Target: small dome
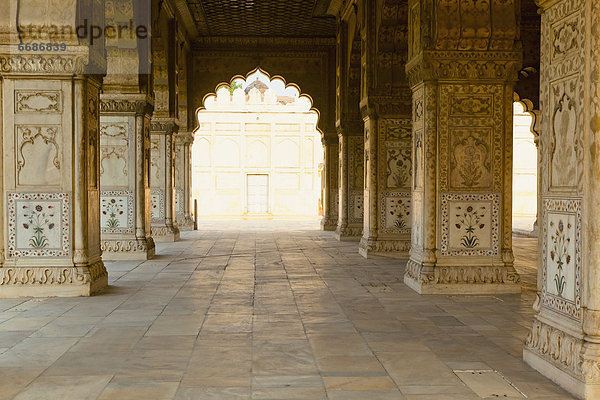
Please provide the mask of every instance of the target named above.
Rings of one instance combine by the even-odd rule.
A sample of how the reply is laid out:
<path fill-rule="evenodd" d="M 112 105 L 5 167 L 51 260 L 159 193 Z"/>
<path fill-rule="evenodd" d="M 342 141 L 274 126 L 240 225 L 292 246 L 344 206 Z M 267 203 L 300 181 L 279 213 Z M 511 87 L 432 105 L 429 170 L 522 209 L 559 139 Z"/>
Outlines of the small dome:
<path fill-rule="evenodd" d="M 254 89 L 255 88 L 259 90 L 262 95 L 266 90 L 270 89 L 269 88 L 268 85 L 261 81 L 257 78 L 254 82 L 250 84 L 246 87 L 245 92 L 247 94 L 249 94 L 250 90 Z"/>

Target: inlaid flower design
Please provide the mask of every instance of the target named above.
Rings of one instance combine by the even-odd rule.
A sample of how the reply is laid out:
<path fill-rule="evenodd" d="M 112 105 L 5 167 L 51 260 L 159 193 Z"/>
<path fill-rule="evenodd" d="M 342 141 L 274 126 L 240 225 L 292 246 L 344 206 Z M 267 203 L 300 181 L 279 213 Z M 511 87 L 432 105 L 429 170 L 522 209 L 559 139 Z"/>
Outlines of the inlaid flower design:
<path fill-rule="evenodd" d="M 390 207 L 389 214 L 394 220 L 394 228 L 404 228 L 408 227 L 407 219 L 410 215 L 411 206 L 409 202 L 402 199 L 399 199 L 392 203 Z"/>
<path fill-rule="evenodd" d="M 557 229 L 552 236 L 551 234 L 552 248 L 550 252 L 550 257 L 556 264 L 557 268 L 554 280 L 558 296 L 563 297 L 564 290 L 567 283 L 566 280 L 565 271 L 569 266 L 571 262 L 571 256 L 569 253 L 569 245 L 571 238 L 567 237 L 567 233 L 565 229 L 565 224 L 561 218 L 556 225 L 552 220 L 550 224 L 551 229 Z M 566 223 L 567 230 L 571 228 L 571 223 Z"/>
<path fill-rule="evenodd" d="M 456 228 L 464 232 L 460 242 L 463 247 L 468 249 L 472 249 L 478 246 L 480 242 L 477 232 L 485 228 L 484 217 L 486 216 L 487 210 L 486 206 L 481 206 L 478 208 L 472 206 L 468 206 L 464 208 L 458 205 L 455 209 L 459 212 L 456 215 L 457 221 L 455 224 Z"/>
<path fill-rule="evenodd" d="M 106 224 L 108 228 L 116 228 L 120 226 L 120 222 L 117 216 L 123 215 L 124 211 L 122 210 L 122 206 L 117 200 L 113 198 L 108 201 L 105 205 L 104 209 L 102 212 L 103 215 L 108 216 L 108 219 L 106 220 Z"/>
<path fill-rule="evenodd" d="M 50 205 L 43 206 L 39 204 L 33 206 L 25 205 L 22 206 L 24 211 L 25 222 L 22 224 L 25 229 L 32 232 L 32 235 L 29 239 L 29 246 L 34 249 L 41 249 L 49 247 L 49 240 L 47 236 L 47 232 L 55 228 L 55 223 L 52 222 L 55 214 L 54 206 Z"/>

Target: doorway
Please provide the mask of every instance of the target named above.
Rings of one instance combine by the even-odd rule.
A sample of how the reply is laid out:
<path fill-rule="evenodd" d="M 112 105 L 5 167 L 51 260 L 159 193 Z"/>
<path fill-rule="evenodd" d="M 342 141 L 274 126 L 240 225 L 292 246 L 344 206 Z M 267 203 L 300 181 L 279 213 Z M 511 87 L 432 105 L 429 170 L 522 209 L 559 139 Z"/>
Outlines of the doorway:
<path fill-rule="evenodd" d="M 269 178 L 267 174 L 247 174 L 247 214 L 264 214 L 268 213 L 269 207 Z"/>

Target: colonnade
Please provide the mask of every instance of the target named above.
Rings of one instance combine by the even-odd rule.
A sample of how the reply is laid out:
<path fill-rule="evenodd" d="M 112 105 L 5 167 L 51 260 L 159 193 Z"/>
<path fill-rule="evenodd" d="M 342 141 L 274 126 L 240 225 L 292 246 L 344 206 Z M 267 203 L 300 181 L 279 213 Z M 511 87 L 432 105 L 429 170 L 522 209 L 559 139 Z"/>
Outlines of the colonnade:
<path fill-rule="evenodd" d="M 354 240 L 361 255 L 396 257 L 405 267 L 404 283 L 421 294 L 492 294 L 520 292 L 520 278 L 513 265 L 511 214 L 512 170 L 512 103 L 523 74 L 522 8 L 519 2 L 496 0 L 482 3 L 459 0 L 347 0 L 328 7 L 338 24 L 332 76 L 320 82 L 294 80 L 319 91 L 325 159 L 322 226 L 341 240 Z M 1 168 L 0 297 L 93 295 L 108 284 L 103 260 L 152 258 L 156 241 L 176 241 L 181 230 L 191 229 L 190 150 L 199 94 L 188 81 L 205 79 L 192 74 L 191 59 L 199 53 L 198 43 L 226 43 L 199 38 L 189 14 L 182 18 L 185 1 L 154 1 L 145 21 L 153 36 L 98 39 L 77 36 L 72 28 L 85 20 L 100 24 L 145 20 L 138 0 L 108 2 L 81 0 L 64 4 L 58 14 L 49 2 L 40 2 L 37 13 L 12 10 L 0 18 Z M 600 4 L 594 0 L 536 0 L 541 16 L 539 104 L 539 170 L 540 180 L 538 293 L 535 322 L 524 346 L 525 361 L 581 398 L 600 398 L 600 174 L 598 140 L 600 131 Z M 318 40 L 319 51 L 303 50 L 322 74 L 329 66 L 328 40 Z M 52 38 L 62 45 L 34 49 L 22 45 Z M 270 41 L 283 47 L 284 39 Z"/>

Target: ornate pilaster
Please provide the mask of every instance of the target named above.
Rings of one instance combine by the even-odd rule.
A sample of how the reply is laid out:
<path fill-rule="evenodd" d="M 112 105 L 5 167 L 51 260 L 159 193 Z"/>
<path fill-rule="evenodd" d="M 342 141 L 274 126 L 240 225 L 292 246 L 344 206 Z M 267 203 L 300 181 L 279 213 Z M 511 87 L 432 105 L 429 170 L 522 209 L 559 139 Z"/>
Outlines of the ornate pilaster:
<path fill-rule="evenodd" d="M 363 50 L 361 54 L 361 93 L 360 110 L 364 125 L 364 221 L 363 234 L 359 246 L 359 253 L 365 257 L 376 255 L 384 255 L 389 257 L 406 258 L 410 249 L 411 213 L 410 185 L 411 179 L 411 149 L 410 90 L 403 70 L 406 62 L 406 48 L 407 4 L 399 0 L 385 0 L 378 6 L 377 2 L 363 2 L 359 12 L 359 19 L 364 24 L 359 28 Z"/>
<path fill-rule="evenodd" d="M 454 0 L 448 4 L 426 0 L 412 0 L 409 4 L 409 61 L 406 68 L 413 94 L 413 152 L 414 156 L 412 206 L 412 246 L 404 282 L 419 293 L 500 293 L 520 291 L 520 279 L 513 266 L 511 216 L 512 198 L 512 122 L 513 90 L 521 60 L 518 44 L 518 3 L 493 0 L 481 6 L 462 0 Z"/>
<path fill-rule="evenodd" d="M 180 132 L 176 135 L 175 144 L 175 204 L 177 225 L 181 231 L 190 231 L 194 229 L 194 221 L 191 216 L 191 148 L 194 138 L 193 134 L 189 132 Z"/>
<path fill-rule="evenodd" d="M 110 260 L 135 259 L 151 259 L 155 253 L 155 245 L 150 232 L 150 187 L 149 172 L 150 117 L 153 106 L 145 94 L 117 94 L 107 93 L 101 95 L 100 156 L 101 188 L 101 202 L 100 212 L 103 258 Z"/>
<path fill-rule="evenodd" d="M 101 78 L 106 66 L 101 56 L 103 49 L 82 45 L 75 35 L 61 37 L 66 51 L 29 51 L 19 49 L 15 24 L 8 26 L 0 26 L 0 32 L 9 34 L 0 36 L 0 92 L 2 100 L 0 108 L 2 161 L 1 166 L 1 206 L 0 297 L 53 296 L 89 296 L 107 287 L 108 275 L 101 258 L 100 242 L 99 191 L 99 96 Z M 22 4 L 16 21 L 20 27 L 27 26 L 33 31 L 45 32 L 47 26 L 37 26 L 27 19 L 34 15 L 48 15 L 52 6 L 41 4 Z M 54 12 L 56 26 L 75 27 L 78 2 L 73 2 L 58 13 Z M 80 13 L 93 12 L 101 24 L 103 15 L 99 3 L 92 2 Z M 29 47 L 32 38 L 23 32 L 22 39 Z"/>
<path fill-rule="evenodd" d="M 180 232 L 176 221 L 175 204 L 175 138 L 177 134 L 178 126 L 175 120 L 167 118 L 163 119 L 152 118 L 151 125 L 150 145 L 151 175 L 151 232 L 155 241 L 160 242 L 179 241 Z"/>
<path fill-rule="evenodd" d="M 338 209 L 339 205 L 338 192 L 339 156 L 337 139 L 329 138 L 323 139 L 324 157 L 324 165 L 323 178 L 324 182 L 322 195 L 323 201 L 323 217 L 321 221 L 321 226 L 324 231 L 333 231 L 337 228 Z"/>
<path fill-rule="evenodd" d="M 361 44 L 360 37 L 357 27 L 354 8 L 348 6 L 342 13 L 342 17 L 338 24 L 336 55 L 336 123 L 339 146 L 339 214 L 335 236 L 338 240 L 353 241 L 359 241 L 362 235 L 363 226 L 364 152 L 363 129 L 359 106 L 360 98 Z"/>
<path fill-rule="evenodd" d="M 339 211 L 338 223 L 336 229 L 335 236 L 338 240 L 345 241 L 359 241 L 362 235 L 363 225 L 363 216 L 364 212 L 363 205 L 363 190 L 364 174 L 363 170 L 364 156 L 364 146 L 362 132 L 359 125 L 358 136 L 354 130 L 355 135 L 344 135 L 341 128 L 338 135 L 339 145 Z M 353 131 L 349 128 L 349 133 Z"/>
<path fill-rule="evenodd" d="M 541 179 L 541 206 L 538 211 L 540 254 L 538 273 L 538 297 L 534 307 L 536 314 L 532 329 L 525 343 L 523 354 L 524 361 L 578 397 L 584 399 L 600 399 L 600 208 L 598 201 L 600 194 L 600 162 L 598 157 L 600 129 L 600 77 L 598 73 L 600 62 L 600 4 L 593 0 L 540 1 L 542 20 L 540 107 L 542 113 L 539 143 Z"/>

